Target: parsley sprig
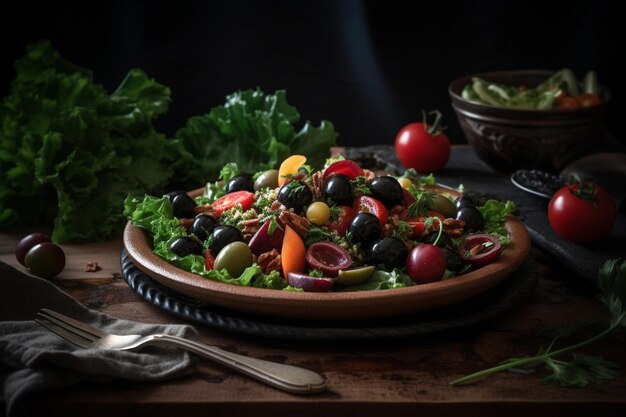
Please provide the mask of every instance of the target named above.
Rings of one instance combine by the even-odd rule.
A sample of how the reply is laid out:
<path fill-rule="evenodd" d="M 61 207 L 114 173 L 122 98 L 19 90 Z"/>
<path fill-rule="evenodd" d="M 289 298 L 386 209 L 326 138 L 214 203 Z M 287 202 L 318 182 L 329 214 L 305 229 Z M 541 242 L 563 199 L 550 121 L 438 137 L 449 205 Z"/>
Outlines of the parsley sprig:
<path fill-rule="evenodd" d="M 482 377 L 506 370 L 527 366 L 538 366 L 543 364 L 552 373 L 542 381 L 565 387 L 582 387 L 592 383 L 601 383 L 616 377 L 621 371 L 618 365 L 601 357 L 581 354 L 576 351 L 605 337 L 617 330 L 626 327 L 626 259 L 614 259 L 606 262 L 599 270 L 598 279 L 601 292 L 598 297 L 604 306 L 609 310 L 610 318 L 608 325 L 605 329 L 594 336 L 574 344 L 556 350 L 555 345 L 562 338 L 568 336 L 580 326 L 567 326 L 561 331 L 556 332 L 553 339 L 546 348 L 541 347 L 536 355 L 509 359 L 494 367 L 468 375 L 451 382 L 452 385 L 461 385 Z M 571 353 L 571 360 L 567 361 L 555 359 Z"/>

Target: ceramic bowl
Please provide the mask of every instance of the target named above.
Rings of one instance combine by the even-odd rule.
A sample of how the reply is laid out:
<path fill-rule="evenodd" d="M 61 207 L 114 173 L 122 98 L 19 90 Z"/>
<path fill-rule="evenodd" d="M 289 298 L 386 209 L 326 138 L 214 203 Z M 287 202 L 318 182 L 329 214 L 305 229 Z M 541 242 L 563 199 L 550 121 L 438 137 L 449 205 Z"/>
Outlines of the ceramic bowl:
<path fill-rule="evenodd" d="M 610 94 L 603 86 L 600 90 L 601 104 L 589 107 L 570 110 L 536 110 L 516 109 L 492 106 L 466 100 L 461 95 L 464 87 L 471 83 L 472 77 L 478 77 L 488 81 L 500 84 L 534 86 L 548 78 L 554 72 L 541 70 L 521 70 L 483 73 L 465 76 L 453 81 L 449 87 L 449 94 L 460 125 L 468 141 L 482 160 L 497 170 L 511 172 L 520 169 L 540 169 L 556 172 L 575 159 L 585 155 L 592 150 L 603 135 L 603 119 L 607 110 Z"/>

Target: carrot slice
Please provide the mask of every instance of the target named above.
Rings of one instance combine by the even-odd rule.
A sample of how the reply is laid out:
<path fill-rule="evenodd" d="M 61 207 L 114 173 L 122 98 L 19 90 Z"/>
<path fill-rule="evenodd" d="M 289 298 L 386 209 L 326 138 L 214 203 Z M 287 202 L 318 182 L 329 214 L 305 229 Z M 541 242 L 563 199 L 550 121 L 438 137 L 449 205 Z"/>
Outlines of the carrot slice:
<path fill-rule="evenodd" d="M 303 241 L 297 233 L 289 226 L 285 224 L 285 229 L 281 253 L 281 258 L 283 274 L 284 278 L 287 279 L 289 272 L 304 272 L 306 269 L 306 249 Z"/>
<path fill-rule="evenodd" d="M 302 155 L 292 155 L 284 160 L 281 164 L 279 168 L 278 185 L 282 186 L 286 179 L 286 176 L 296 174 L 301 166 L 306 162 L 307 158 Z"/>

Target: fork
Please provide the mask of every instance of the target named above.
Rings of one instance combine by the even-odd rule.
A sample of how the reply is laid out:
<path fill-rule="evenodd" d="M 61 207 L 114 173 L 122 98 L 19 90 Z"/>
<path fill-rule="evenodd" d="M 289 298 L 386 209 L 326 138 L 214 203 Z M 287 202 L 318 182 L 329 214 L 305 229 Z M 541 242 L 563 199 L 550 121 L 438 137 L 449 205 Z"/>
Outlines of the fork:
<path fill-rule="evenodd" d="M 135 351 L 147 346 L 175 346 L 197 354 L 240 372 L 269 385 L 288 392 L 298 394 L 308 394 L 321 392 L 326 389 L 326 380 L 322 375 L 306 369 L 245 356 L 226 351 L 215 346 L 208 345 L 168 334 L 155 334 L 144 336 L 138 334 L 126 335 L 112 334 L 48 309 L 41 309 L 37 316 L 36 322 L 67 341 L 81 348 L 88 349 L 99 349 L 123 351 Z"/>

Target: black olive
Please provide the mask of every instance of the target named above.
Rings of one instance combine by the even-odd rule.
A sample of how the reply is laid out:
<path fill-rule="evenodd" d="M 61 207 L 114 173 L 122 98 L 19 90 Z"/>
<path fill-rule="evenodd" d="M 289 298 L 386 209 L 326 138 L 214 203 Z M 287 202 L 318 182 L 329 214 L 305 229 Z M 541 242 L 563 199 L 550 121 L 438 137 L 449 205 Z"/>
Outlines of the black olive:
<path fill-rule="evenodd" d="M 245 242 L 241 231 L 235 227 L 230 225 L 221 225 L 223 226 L 218 226 L 213 230 L 212 237 L 211 245 L 210 247 L 212 255 L 216 257 L 222 249 L 229 244 L 233 242 L 238 241 Z"/>
<path fill-rule="evenodd" d="M 481 213 L 477 208 L 471 206 L 467 206 L 459 209 L 457 213 L 456 219 L 465 221 L 465 231 L 478 231 L 484 229 L 484 219 Z"/>
<path fill-rule="evenodd" d="M 298 181 L 292 181 L 285 184 L 280 188 L 278 195 L 278 200 L 289 209 L 293 209 L 294 212 L 299 213 L 303 211 L 303 209 L 311 203 L 313 199 L 313 195 L 309 187 L 305 184 Z"/>
<path fill-rule="evenodd" d="M 392 237 L 386 237 L 375 242 L 369 250 L 368 253 L 368 261 L 370 265 L 378 266 L 379 265 L 384 265 L 386 269 L 400 268 L 405 266 L 408 254 L 408 250 L 405 244 L 399 239 Z"/>
<path fill-rule="evenodd" d="M 451 271 L 456 272 L 460 271 L 465 265 L 465 264 L 459 256 L 455 250 L 454 250 L 447 247 L 442 249 L 445 256 L 447 265 L 446 268 Z"/>
<path fill-rule="evenodd" d="M 179 195 L 183 194 L 187 194 L 186 193 L 185 191 L 177 190 L 175 191 L 173 191 L 166 194 L 164 195 L 171 201 L 169 202 L 173 202 L 174 198 Z"/>
<path fill-rule="evenodd" d="M 251 176 L 244 174 L 240 174 L 242 175 L 237 175 L 233 177 L 228 181 L 226 189 L 227 193 L 230 193 L 238 191 L 245 191 L 254 192 L 254 182 Z"/>
<path fill-rule="evenodd" d="M 454 247 L 452 240 L 447 234 L 443 233 L 439 239 L 437 246 L 442 248 L 445 247 Z M 433 244 L 437 238 L 439 232 L 431 232 L 422 238 L 421 241 L 424 243 Z"/>
<path fill-rule="evenodd" d="M 475 207 L 475 205 L 473 199 L 467 196 L 461 196 L 455 200 L 455 205 L 457 209 L 458 210 L 462 208 L 463 207 Z"/>
<path fill-rule="evenodd" d="M 377 217 L 370 213 L 363 212 L 358 214 L 357 214 L 351 222 L 348 231 L 349 241 L 354 244 L 361 243 L 365 248 L 380 237 L 381 231 L 380 223 Z"/>
<path fill-rule="evenodd" d="M 194 218 L 195 214 L 193 209 L 197 206 L 195 200 L 185 193 L 174 196 L 172 201 L 172 205 L 173 211 L 174 216 L 178 218 Z"/>
<path fill-rule="evenodd" d="M 326 197 L 332 199 L 332 201 L 338 205 L 352 205 L 354 194 L 352 185 L 347 177 L 343 175 L 333 175 L 326 183 L 325 189 Z"/>
<path fill-rule="evenodd" d="M 203 241 L 207 239 L 209 235 L 211 235 L 213 231 L 219 224 L 217 220 L 213 217 L 208 215 L 203 214 L 196 217 L 191 228 L 191 232 L 196 236 Z"/>
<path fill-rule="evenodd" d="M 381 176 L 376 178 L 370 183 L 369 188 L 372 193 L 372 197 L 378 200 L 389 209 L 396 205 L 400 204 L 402 202 L 404 194 L 401 186 L 395 178 L 388 176 Z"/>
<path fill-rule="evenodd" d="M 175 254 L 180 257 L 184 257 L 191 254 L 198 255 L 202 255 L 203 249 L 202 244 L 195 238 L 191 236 L 183 236 L 178 238 L 171 243 L 169 248 L 171 252 Z"/>

